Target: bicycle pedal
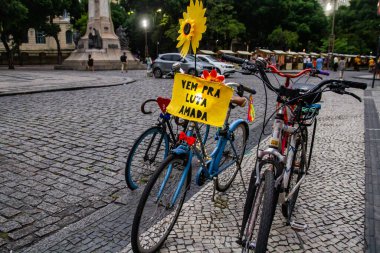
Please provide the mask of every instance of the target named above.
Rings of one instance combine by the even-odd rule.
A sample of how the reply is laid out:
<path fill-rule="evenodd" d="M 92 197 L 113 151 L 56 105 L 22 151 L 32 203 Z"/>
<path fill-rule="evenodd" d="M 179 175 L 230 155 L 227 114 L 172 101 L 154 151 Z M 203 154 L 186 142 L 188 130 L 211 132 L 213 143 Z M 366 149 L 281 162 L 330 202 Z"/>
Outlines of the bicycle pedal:
<path fill-rule="evenodd" d="M 215 196 L 213 202 L 214 200 L 214 206 L 217 207 L 221 208 L 222 209 L 228 208 L 228 200 L 224 198 L 223 198 L 220 196 Z"/>
<path fill-rule="evenodd" d="M 298 232 L 302 232 L 306 230 L 307 230 L 308 226 L 308 225 L 304 223 L 300 223 L 292 221 L 290 223 L 291 228 L 295 231 Z"/>

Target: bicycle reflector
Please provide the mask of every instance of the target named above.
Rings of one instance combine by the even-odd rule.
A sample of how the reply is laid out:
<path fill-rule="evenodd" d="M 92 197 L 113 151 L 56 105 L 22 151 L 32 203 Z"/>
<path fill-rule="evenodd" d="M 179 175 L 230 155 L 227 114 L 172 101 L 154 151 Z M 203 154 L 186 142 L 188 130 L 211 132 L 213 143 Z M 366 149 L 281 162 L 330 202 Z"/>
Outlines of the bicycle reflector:
<path fill-rule="evenodd" d="M 196 138 L 191 136 L 189 137 L 185 134 L 187 133 L 181 132 L 180 132 L 179 136 L 179 140 L 184 141 L 190 146 L 194 145 L 194 144 L 196 140 Z"/>

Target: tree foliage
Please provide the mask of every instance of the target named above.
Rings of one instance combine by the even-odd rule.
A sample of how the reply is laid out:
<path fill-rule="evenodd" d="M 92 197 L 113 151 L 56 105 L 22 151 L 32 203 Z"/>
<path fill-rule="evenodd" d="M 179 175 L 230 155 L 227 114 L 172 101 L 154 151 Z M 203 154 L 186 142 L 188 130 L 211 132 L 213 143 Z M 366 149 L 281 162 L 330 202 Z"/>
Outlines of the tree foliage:
<path fill-rule="evenodd" d="M 317 0 L 203 0 L 204 7 L 207 8 L 207 30 L 203 35 L 200 48 L 215 50 L 223 48 L 230 48 L 233 42 L 253 49 L 257 47 L 268 47 L 286 50 L 291 49 L 295 51 L 302 50 L 310 51 L 321 50 L 327 51 L 328 39 L 331 29 L 332 19 L 325 16 L 322 8 Z M 111 3 L 111 11 L 115 29 L 120 25 L 126 28 L 129 35 L 131 48 L 133 52 L 144 51 L 145 32 L 140 22 L 144 18 L 148 20 L 149 25 L 147 29 L 149 53 L 153 56 L 158 52 L 175 51 L 179 26 L 178 20 L 186 10 L 190 0 L 119 0 L 118 3 Z M 53 18 L 62 14 L 65 8 L 70 14 L 74 28 L 79 29 L 84 33 L 87 25 L 87 12 L 88 0 L 0 0 L 0 32 L 2 43 L 6 45 L 7 51 L 20 45 L 29 27 L 44 31 L 46 35 L 55 38 L 59 52 L 60 48 L 58 37 L 59 27 L 52 22 Z M 357 53 L 368 54 L 376 51 L 378 31 L 380 20 L 376 15 L 377 0 L 350 0 L 350 7 L 342 7 L 336 12 L 335 27 L 335 51 L 343 53 Z M 9 47 L 9 35 L 13 36 L 13 47 Z"/>
<path fill-rule="evenodd" d="M 28 11 L 27 7 L 19 0 L 0 0 L 0 38 L 6 50 L 7 55 L 8 59 L 8 65 L 10 69 L 14 69 L 13 58 L 13 50 L 18 47 L 21 43 L 24 36 L 28 29 L 28 16 L 27 18 Z"/>
<path fill-rule="evenodd" d="M 349 7 L 342 7 L 336 12 L 335 21 L 335 35 L 336 39 L 335 44 L 335 51 L 345 53 L 353 53 L 370 54 L 370 52 L 376 52 L 378 38 L 379 34 L 380 18 L 376 16 L 376 12 L 377 0 L 368 0 L 364 1 L 358 0 L 351 0 Z M 330 20 L 330 27 L 332 24 L 332 20 Z"/>

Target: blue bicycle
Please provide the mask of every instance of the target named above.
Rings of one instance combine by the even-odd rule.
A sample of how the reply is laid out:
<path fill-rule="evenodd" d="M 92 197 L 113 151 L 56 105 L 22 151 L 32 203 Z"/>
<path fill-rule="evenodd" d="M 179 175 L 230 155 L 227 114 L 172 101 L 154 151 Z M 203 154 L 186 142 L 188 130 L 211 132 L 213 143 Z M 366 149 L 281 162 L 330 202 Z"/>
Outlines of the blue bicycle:
<path fill-rule="evenodd" d="M 151 177 L 143 192 L 135 214 L 132 228 L 131 241 L 133 252 L 156 252 L 164 242 L 172 229 L 179 215 L 187 193 L 190 187 L 192 160 L 194 156 L 200 161 L 200 167 L 196 175 L 196 184 L 203 185 L 207 179 L 209 180 L 213 179 L 215 185 L 215 189 L 219 191 L 225 191 L 229 188 L 241 167 L 242 158 L 244 154 L 249 132 L 247 121 L 240 119 L 236 120 L 230 125 L 228 121 L 232 109 L 238 106 L 244 106 L 247 100 L 243 96 L 245 91 L 253 94 L 257 93 L 254 90 L 237 83 L 231 83 L 227 85 L 237 90 L 239 96 L 235 96 L 231 99 L 225 122 L 223 127 L 217 131 L 216 137 L 218 142 L 213 152 L 208 156 L 197 127 L 198 123 L 190 121 L 185 132 L 180 133 L 179 138 L 181 142 L 164 161 Z"/>
<path fill-rule="evenodd" d="M 135 141 L 128 155 L 125 170 L 125 180 L 128 186 L 131 190 L 135 190 L 140 187 L 145 185 L 154 172 L 168 155 L 170 150 L 177 144 L 177 138 L 178 128 L 186 128 L 188 122 L 172 116 L 166 112 L 166 108 L 170 101 L 170 99 L 159 97 L 156 99 L 147 99 L 141 106 L 141 110 L 143 114 L 151 114 L 158 107 L 161 111 L 161 112 L 157 120 L 157 124 L 144 131 Z M 208 125 L 200 124 L 198 129 L 203 139 L 203 144 L 205 144 L 207 140 L 210 128 Z M 153 106 L 153 108 L 148 108 Z"/>

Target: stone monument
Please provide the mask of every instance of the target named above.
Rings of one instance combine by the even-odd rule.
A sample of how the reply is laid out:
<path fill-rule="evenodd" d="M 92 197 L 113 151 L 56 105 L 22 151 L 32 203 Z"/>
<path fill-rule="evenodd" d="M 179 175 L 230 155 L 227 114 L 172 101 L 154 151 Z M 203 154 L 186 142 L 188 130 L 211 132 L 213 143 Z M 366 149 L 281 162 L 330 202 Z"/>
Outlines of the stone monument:
<path fill-rule="evenodd" d="M 91 55 L 94 60 L 94 66 L 95 70 L 102 70 L 121 69 L 120 57 L 124 51 L 126 52 L 128 61 L 128 69 L 146 69 L 146 67 L 138 61 L 135 60 L 130 51 L 121 49 L 119 39 L 115 34 L 110 11 L 110 0 L 88 0 L 88 20 L 86 34 L 79 40 L 75 51 L 73 51 L 69 57 L 60 65 L 56 66 L 55 69 L 65 69 L 86 70 L 88 55 Z"/>

